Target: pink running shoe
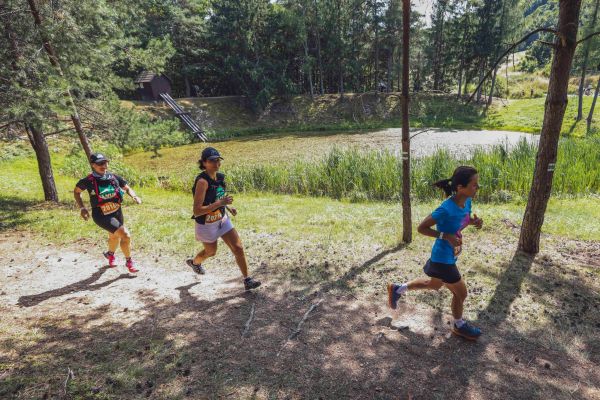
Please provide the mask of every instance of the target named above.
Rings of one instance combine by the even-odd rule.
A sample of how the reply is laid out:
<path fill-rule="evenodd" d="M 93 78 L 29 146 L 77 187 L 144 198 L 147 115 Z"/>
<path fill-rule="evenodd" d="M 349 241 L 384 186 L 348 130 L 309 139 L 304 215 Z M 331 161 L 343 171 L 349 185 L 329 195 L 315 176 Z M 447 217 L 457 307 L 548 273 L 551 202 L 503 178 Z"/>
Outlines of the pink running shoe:
<path fill-rule="evenodd" d="M 132 259 L 131 258 L 126 261 L 126 266 L 128 269 L 130 273 L 135 273 L 139 271 L 135 266 Z"/>
<path fill-rule="evenodd" d="M 108 264 L 110 268 L 116 267 L 114 252 L 112 255 L 110 252 L 103 252 L 104 257 L 107 259 L 109 264 Z"/>

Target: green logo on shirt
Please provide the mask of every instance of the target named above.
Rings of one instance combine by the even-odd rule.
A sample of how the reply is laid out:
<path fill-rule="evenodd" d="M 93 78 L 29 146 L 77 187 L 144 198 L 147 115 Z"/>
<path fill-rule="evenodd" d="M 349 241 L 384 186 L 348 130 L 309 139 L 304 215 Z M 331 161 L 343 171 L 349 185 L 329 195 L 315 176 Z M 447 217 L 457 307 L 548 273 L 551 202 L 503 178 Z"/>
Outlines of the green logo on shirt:
<path fill-rule="evenodd" d="M 115 195 L 115 189 L 113 185 L 109 184 L 108 186 L 100 186 L 98 195 L 101 199 L 105 200 L 113 198 Z"/>

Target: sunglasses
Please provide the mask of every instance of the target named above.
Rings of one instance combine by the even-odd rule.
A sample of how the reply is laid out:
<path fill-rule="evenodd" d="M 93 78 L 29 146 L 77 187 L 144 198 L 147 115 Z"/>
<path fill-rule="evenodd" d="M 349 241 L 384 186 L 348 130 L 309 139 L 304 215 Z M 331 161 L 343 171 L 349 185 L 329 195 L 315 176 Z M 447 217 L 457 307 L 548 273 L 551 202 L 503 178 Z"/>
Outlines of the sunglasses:
<path fill-rule="evenodd" d="M 103 161 L 99 162 L 95 163 L 95 164 L 100 166 L 104 166 L 108 164 L 108 161 Z"/>

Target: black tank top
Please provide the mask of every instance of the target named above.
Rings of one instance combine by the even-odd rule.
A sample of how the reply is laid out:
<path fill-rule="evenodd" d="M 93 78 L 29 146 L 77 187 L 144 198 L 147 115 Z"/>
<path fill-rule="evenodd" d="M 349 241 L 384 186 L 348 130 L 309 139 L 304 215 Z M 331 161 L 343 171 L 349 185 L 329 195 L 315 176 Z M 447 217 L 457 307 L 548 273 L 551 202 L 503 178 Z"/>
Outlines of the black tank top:
<path fill-rule="evenodd" d="M 203 206 L 209 205 L 226 196 L 226 192 L 225 175 L 221 173 L 216 173 L 216 180 L 214 180 L 204 171 L 195 178 L 195 179 L 192 189 L 192 194 L 195 195 L 196 187 L 199 179 L 205 179 L 208 183 L 208 187 L 206 191 Z M 191 216 L 200 224 L 216 222 L 222 219 L 226 214 L 225 206 L 224 206 L 206 214 L 197 217 Z"/>

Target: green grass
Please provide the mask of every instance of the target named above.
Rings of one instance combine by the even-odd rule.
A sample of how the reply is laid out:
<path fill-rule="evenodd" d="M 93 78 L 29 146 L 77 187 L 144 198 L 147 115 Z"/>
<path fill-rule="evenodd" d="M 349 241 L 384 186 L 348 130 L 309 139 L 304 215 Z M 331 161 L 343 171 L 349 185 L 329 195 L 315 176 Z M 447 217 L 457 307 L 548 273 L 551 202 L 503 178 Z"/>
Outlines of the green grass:
<path fill-rule="evenodd" d="M 541 98 L 510 100 L 506 106 L 500 106 L 496 105 L 489 113 L 483 126 L 489 129 L 497 129 L 518 131 L 536 133 L 540 133 L 542 127 L 545 102 L 545 96 Z M 569 135 L 581 137 L 586 136 L 586 120 L 592 101 L 592 96 L 585 96 L 583 105 L 584 115 L 584 119 L 576 124 L 577 104 L 577 97 L 570 96 L 561 131 L 562 135 Z M 592 124 L 592 134 L 600 132 L 600 107 L 596 107 L 594 115 L 595 119 Z"/>
<path fill-rule="evenodd" d="M 224 162 L 223 171 L 227 174 L 231 192 L 265 192 L 311 196 L 322 196 L 353 201 L 398 201 L 401 193 L 401 159 L 390 150 L 373 150 L 366 141 L 361 147 L 335 147 L 340 143 L 331 138 L 312 137 L 306 138 L 285 138 L 252 141 L 228 142 L 216 144 L 229 161 Z M 426 201 L 439 197 L 439 191 L 433 189 L 431 183 L 449 176 L 458 164 L 474 165 L 479 171 L 483 186 L 479 195 L 481 200 L 487 202 L 502 202 L 527 198 L 529 192 L 537 150 L 536 146 L 523 141 L 509 151 L 502 145 L 497 145 L 488 150 L 478 150 L 468 159 L 456 160 L 447 151 L 439 150 L 431 156 L 413 159 L 411 168 L 412 194 L 417 200 Z M 587 139 L 563 138 L 560 143 L 558 161 L 554 177 L 553 194 L 563 196 L 583 196 L 600 193 L 600 137 L 592 137 Z M 141 154 L 128 157 L 126 163 L 145 173 L 136 175 L 132 170 L 126 172 L 138 181 L 166 188 L 188 191 L 194 177 L 198 172 L 194 161 L 199 153 L 199 146 L 188 146 L 164 151 L 163 156 L 155 160 Z M 82 163 L 74 171 L 73 176 L 81 175 L 87 167 Z M 347 134 L 344 138 L 347 145 L 353 137 Z M 375 136 L 372 145 L 378 146 Z"/>
<path fill-rule="evenodd" d="M 387 202 L 355 203 L 315 197 L 249 193 L 235 195 L 235 204 L 241 213 L 235 218 L 235 225 L 242 231 L 251 231 L 265 235 L 281 235 L 298 241 L 307 240 L 320 243 L 324 246 L 342 242 L 349 244 L 359 242 L 388 246 L 398 242 L 401 234 L 401 209 L 398 202 Z M 76 179 L 58 175 L 57 184 L 62 202 L 57 206 L 45 205 L 34 159 L 22 159 L 8 163 L 1 163 L 0 180 L 1 230 L 14 229 L 32 230 L 48 240 L 57 243 L 70 243 L 83 237 L 97 237 L 98 229 L 91 221 L 85 222 L 80 218 L 71 195 Z M 139 206 L 127 202 L 125 212 L 127 223 L 135 233 L 135 247 L 172 253 L 188 251 L 193 240 L 192 223 L 190 213 L 192 201 L 191 194 L 177 191 L 166 191 L 159 188 L 137 188 L 138 193 L 144 198 L 144 203 Z M 544 227 L 545 232 L 571 238 L 590 240 L 600 240 L 600 227 L 593 222 L 600 218 L 600 199 L 595 197 L 568 199 L 551 199 Z M 524 208 L 524 203 L 486 204 L 476 202 L 475 211 L 486 220 L 489 229 L 503 230 L 505 219 L 520 225 Z M 441 200 L 415 202 L 413 209 L 413 220 L 415 224 L 427 215 Z"/>

